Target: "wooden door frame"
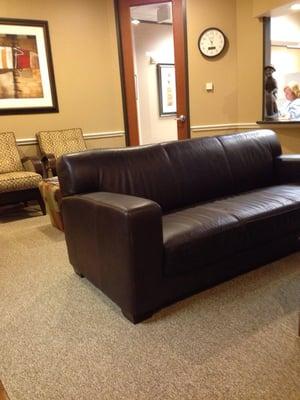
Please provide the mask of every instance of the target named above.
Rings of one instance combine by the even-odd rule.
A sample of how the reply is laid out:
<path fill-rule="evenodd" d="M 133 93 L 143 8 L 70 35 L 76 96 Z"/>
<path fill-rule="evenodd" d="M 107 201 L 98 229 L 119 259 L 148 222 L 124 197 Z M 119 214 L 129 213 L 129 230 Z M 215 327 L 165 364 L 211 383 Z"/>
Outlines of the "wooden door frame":
<path fill-rule="evenodd" d="M 190 138 L 189 100 L 188 87 L 188 68 L 187 45 L 186 12 L 186 0 L 148 0 L 115 0 L 115 10 L 118 40 L 119 60 L 120 66 L 123 106 L 126 145 L 139 145 L 139 136 L 138 117 L 136 104 L 135 91 L 134 72 L 133 49 L 132 40 L 125 40 L 131 37 L 131 28 L 129 7 L 134 6 L 168 2 L 172 2 L 173 20 L 176 24 L 176 29 L 173 29 L 175 65 L 177 96 L 177 115 L 185 114 L 187 118 L 185 123 L 177 121 L 178 140 Z M 129 22 L 121 25 L 121 19 Z"/>

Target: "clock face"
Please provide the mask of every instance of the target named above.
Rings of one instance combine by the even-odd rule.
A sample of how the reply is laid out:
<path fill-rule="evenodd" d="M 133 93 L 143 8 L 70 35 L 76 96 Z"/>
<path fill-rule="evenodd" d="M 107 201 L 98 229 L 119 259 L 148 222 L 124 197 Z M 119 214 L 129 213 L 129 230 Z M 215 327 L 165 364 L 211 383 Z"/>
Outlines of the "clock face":
<path fill-rule="evenodd" d="M 198 46 L 201 53 L 207 57 L 214 57 L 218 55 L 224 50 L 225 46 L 225 36 L 222 31 L 216 28 L 209 28 L 202 32 L 202 33 L 199 38 L 198 42 Z"/>

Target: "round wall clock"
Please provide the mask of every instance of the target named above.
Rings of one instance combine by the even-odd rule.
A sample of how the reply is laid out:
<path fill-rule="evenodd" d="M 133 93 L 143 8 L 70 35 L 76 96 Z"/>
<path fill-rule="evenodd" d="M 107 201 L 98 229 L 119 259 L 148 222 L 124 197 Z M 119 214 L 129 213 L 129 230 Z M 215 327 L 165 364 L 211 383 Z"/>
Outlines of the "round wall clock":
<path fill-rule="evenodd" d="M 221 54 L 225 48 L 226 40 L 226 38 L 224 34 L 220 29 L 216 28 L 208 28 L 202 32 L 199 38 L 198 42 L 198 46 L 200 51 L 204 56 L 209 57 L 215 57 Z"/>

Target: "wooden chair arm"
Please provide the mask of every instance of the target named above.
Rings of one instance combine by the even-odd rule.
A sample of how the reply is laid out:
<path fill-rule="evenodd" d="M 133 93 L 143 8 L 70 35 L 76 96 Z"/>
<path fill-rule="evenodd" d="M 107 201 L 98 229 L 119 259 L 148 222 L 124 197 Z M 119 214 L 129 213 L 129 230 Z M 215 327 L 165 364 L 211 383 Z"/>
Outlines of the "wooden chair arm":
<path fill-rule="evenodd" d="M 38 157 L 34 156 L 26 156 L 21 159 L 21 161 L 24 167 L 27 171 L 32 171 L 37 173 L 41 175 L 42 176 L 44 176 L 43 166 L 41 161 Z"/>
<path fill-rule="evenodd" d="M 50 171 L 52 172 L 52 176 L 56 176 L 57 175 L 56 168 L 56 158 L 53 153 L 42 154 L 42 162 L 43 162 L 46 173 L 47 178 L 48 177 L 51 175 L 50 172 Z"/>

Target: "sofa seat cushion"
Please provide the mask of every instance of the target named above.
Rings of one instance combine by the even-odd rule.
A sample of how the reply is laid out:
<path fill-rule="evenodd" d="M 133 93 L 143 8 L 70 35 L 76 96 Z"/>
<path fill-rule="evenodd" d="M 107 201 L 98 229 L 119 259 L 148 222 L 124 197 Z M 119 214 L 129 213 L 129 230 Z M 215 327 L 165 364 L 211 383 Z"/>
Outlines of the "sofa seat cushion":
<path fill-rule="evenodd" d="M 165 260 L 165 275 L 171 275 L 188 272 L 196 268 L 200 268 L 242 251 L 280 237 L 300 230 L 300 185 L 291 184 L 262 188 L 238 195 L 206 203 L 165 215 L 163 219 L 163 229 Z"/>
<path fill-rule="evenodd" d="M 0 174 L 0 193 L 5 192 L 9 192 L 36 188 L 38 189 L 39 182 L 42 181 L 42 176 L 34 172 L 24 171 L 18 172 L 12 172 Z"/>

